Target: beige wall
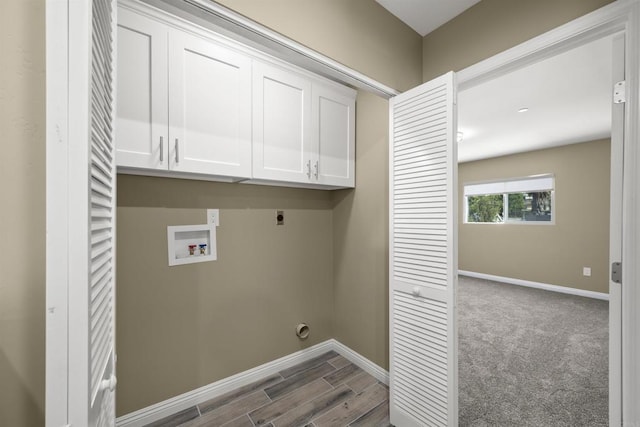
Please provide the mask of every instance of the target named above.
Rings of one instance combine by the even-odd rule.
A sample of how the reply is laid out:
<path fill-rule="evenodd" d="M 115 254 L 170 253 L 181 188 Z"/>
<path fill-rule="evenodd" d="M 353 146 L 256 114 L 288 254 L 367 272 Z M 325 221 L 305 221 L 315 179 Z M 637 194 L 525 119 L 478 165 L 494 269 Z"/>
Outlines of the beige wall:
<path fill-rule="evenodd" d="M 603 140 L 459 164 L 460 223 L 459 228 L 459 268 L 463 270 L 599 292 L 608 293 L 610 146 L 609 140 Z M 463 224 L 464 206 L 463 185 L 467 183 L 515 178 L 551 172 L 555 177 L 555 224 Z M 582 275 L 582 267 L 592 267 L 592 277 L 586 277 Z"/>
<path fill-rule="evenodd" d="M 423 39 L 423 82 L 452 70 L 458 71 L 503 51 L 612 2 L 612 0 L 483 0 L 430 34 Z"/>
<path fill-rule="evenodd" d="M 421 37 L 381 6 L 374 0 L 273 0 L 266 1 L 245 0 L 217 0 L 222 4 L 296 41 L 383 83 L 400 91 L 404 91 L 420 84 L 422 61 L 420 50 L 422 42 Z"/>
<path fill-rule="evenodd" d="M 0 178 L 0 308 L 0 426 L 38 426 L 44 424 L 45 348 L 45 76 L 44 0 L 0 1 L 0 37 L 2 48 L 2 65 L 0 69 L 0 128 L 2 132 Z"/>
<path fill-rule="evenodd" d="M 358 143 L 357 147 L 356 176 L 357 187 L 355 191 L 345 190 L 334 192 L 334 248 L 335 338 L 380 366 L 388 370 L 388 102 L 370 94 L 360 93 L 358 98 L 357 125 Z"/>
<path fill-rule="evenodd" d="M 117 283 L 118 413 L 125 414 L 332 338 L 333 289 L 331 196 L 329 192 L 120 175 L 118 179 Z M 220 225 L 217 229 L 218 261 L 171 267 L 167 265 L 167 226 L 206 223 L 206 208 L 220 208 Z M 295 325 L 305 321 L 311 328 L 310 338 L 301 342 L 295 335 Z M 284 210 L 285 224 L 277 227 L 275 217 L 277 209 Z"/>
<path fill-rule="evenodd" d="M 117 411 L 119 416 L 334 337 L 378 364 L 387 367 L 387 225 L 388 101 L 360 91 L 357 100 L 356 159 L 356 189 L 335 192 L 125 176 L 119 175 L 117 311 L 118 378 Z M 223 3 L 285 35 L 400 90 L 419 85 L 421 77 L 421 37 L 384 10 L 373 0 L 338 1 L 282 0 L 266 2 L 228 0 Z M 218 262 L 171 268 L 166 265 L 166 225 L 204 222 L 206 208 L 221 208 Z M 311 326 L 311 337 L 301 344 L 294 334 L 294 326 L 302 320 Z M 285 209 L 285 227 L 277 227 L 274 222 L 275 209 Z"/>

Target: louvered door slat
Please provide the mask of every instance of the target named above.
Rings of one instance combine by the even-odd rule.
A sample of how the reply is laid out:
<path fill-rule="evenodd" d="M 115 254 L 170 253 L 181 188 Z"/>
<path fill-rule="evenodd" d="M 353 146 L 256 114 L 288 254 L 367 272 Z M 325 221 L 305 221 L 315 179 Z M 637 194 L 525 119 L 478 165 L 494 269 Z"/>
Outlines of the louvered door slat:
<path fill-rule="evenodd" d="M 396 235 L 400 237 L 404 236 L 408 238 L 425 239 L 441 241 L 446 240 L 448 229 L 447 231 L 446 226 L 440 225 L 416 224 L 402 224 L 394 223 Z"/>
<path fill-rule="evenodd" d="M 396 122 L 401 123 L 407 117 L 414 117 L 415 110 L 424 110 L 425 107 L 431 109 L 434 105 L 434 100 L 439 100 L 447 96 L 446 89 L 440 88 L 435 88 L 434 90 L 426 91 L 404 100 L 403 101 L 402 105 L 397 105 L 395 110 L 398 117 Z"/>
<path fill-rule="evenodd" d="M 407 264 L 421 268 L 430 268 L 436 269 L 440 267 L 443 261 L 443 257 L 429 257 L 413 254 L 407 254 L 400 251 L 396 251 L 396 257 L 399 263 L 403 263 Z"/>
<path fill-rule="evenodd" d="M 447 238 L 446 230 L 440 234 L 419 232 L 421 230 L 410 229 L 404 230 L 396 228 L 396 240 L 400 243 L 407 243 L 423 245 L 427 244 L 436 246 L 446 248 Z"/>
<path fill-rule="evenodd" d="M 435 182 L 420 184 L 422 183 L 414 183 L 398 184 L 396 189 L 395 196 L 397 199 L 406 194 L 416 194 L 437 193 L 435 194 L 446 196 L 446 192 L 442 190 L 442 186 L 444 183 L 440 180 Z"/>
<path fill-rule="evenodd" d="M 426 340 L 419 337 L 415 337 L 410 329 L 405 330 L 404 331 L 402 327 L 398 327 L 395 331 L 399 337 L 415 342 L 419 344 L 422 352 L 426 355 L 431 358 L 433 366 L 438 369 L 446 370 L 447 361 L 445 357 L 439 352 L 437 347 L 433 346 L 431 340 Z"/>
<path fill-rule="evenodd" d="M 394 252 L 400 256 L 405 256 L 410 257 L 419 261 L 419 257 L 425 257 L 428 259 L 432 259 L 438 262 L 446 262 L 446 257 L 447 253 L 446 248 L 424 248 L 424 245 L 420 245 L 416 247 L 414 245 L 403 243 L 405 244 L 400 244 L 396 241 Z"/>
<path fill-rule="evenodd" d="M 435 230 L 437 231 L 442 230 L 446 230 L 446 223 L 440 220 L 432 218 L 408 218 L 404 219 L 397 219 L 393 222 L 397 230 L 405 230 L 409 229 L 422 230 Z"/>
<path fill-rule="evenodd" d="M 404 262 L 409 264 L 426 265 L 424 266 L 438 267 L 444 262 L 446 257 L 441 254 L 438 256 L 430 255 L 426 255 L 422 253 L 409 253 L 409 251 L 403 249 L 403 250 L 396 251 L 396 257 L 399 258 L 399 262 Z"/>
<path fill-rule="evenodd" d="M 393 176 L 398 179 L 402 180 L 405 179 L 424 178 L 441 179 L 442 174 L 446 172 L 445 168 L 441 169 L 436 168 L 430 169 L 424 169 L 416 168 L 412 170 L 403 170 L 395 172 Z"/>
<path fill-rule="evenodd" d="M 115 268 L 114 264 L 115 212 L 114 113 L 113 61 L 114 33 L 114 24 L 113 19 L 115 2 L 108 0 L 92 1 L 92 33 L 90 119 L 90 163 L 89 167 L 90 199 L 90 230 L 89 325 L 89 373 L 91 398 L 90 425 L 105 426 L 113 424 L 114 414 L 113 393 L 103 388 L 103 380 L 109 380 L 114 374 L 114 292 Z"/>
<path fill-rule="evenodd" d="M 424 118 L 431 120 L 430 122 L 418 121 L 406 123 L 405 125 L 399 126 L 394 129 L 397 135 L 398 140 L 401 141 L 405 139 L 414 137 L 419 134 L 430 135 L 436 134 L 446 129 L 446 112 L 442 111 L 427 112 Z"/>
<path fill-rule="evenodd" d="M 429 394 L 418 396 L 424 400 L 430 402 L 437 411 L 442 412 L 442 407 L 446 406 L 447 396 L 446 390 L 447 384 L 447 376 L 439 375 L 437 371 L 430 371 L 425 367 L 423 375 L 417 376 L 411 376 L 410 370 L 405 373 L 411 377 L 410 385 L 416 388 L 433 388 L 433 392 Z M 402 361 L 409 365 L 421 366 L 423 359 L 418 356 L 414 357 L 401 357 Z"/>
<path fill-rule="evenodd" d="M 399 138 L 396 145 L 394 145 L 393 150 L 396 155 L 400 156 L 407 154 L 418 152 L 428 154 L 439 152 L 446 151 L 446 147 L 430 144 L 435 143 L 439 140 L 438 134 L 430 133 L 425 133 L 423 134 L 418 134 L 410 138 Z"/>
<path fill-rule="evenodd" d="M 390 411 L 392 424 L 405 427 L 418 426 L 453 426 L 457 424 L 457 371 L 455 313 L 455 270 L 457 262 L 455 249 L 456 223 L 456 176 L 454 88 L 453 83 L 454 77 L 451 73 L 392 99 L 390 107 L 390 314 Z"/>

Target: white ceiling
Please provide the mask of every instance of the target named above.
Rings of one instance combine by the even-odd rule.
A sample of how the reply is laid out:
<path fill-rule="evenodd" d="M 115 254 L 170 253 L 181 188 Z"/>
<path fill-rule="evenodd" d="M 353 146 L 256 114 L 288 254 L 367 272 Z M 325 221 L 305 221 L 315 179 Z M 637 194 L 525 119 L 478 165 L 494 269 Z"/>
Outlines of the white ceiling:
<path fill-rule="evenodd" d="M 412 28 L 422 36 L 424 36 L 463 12 L 481 0 L 375 0 L 390 12 Z"/>
<path fill-rule="evenodd" d="M 458 93 L 458 129 L 462 134 L 462 140 L 459 144 L 458 155 L 459 162 L 465 162 L 610 137 L 611 128 L 612 76 L 612 42 L 610 37 L 587 44 Z M 375 0 L 381 5 L 423 36 L 476 4 L 480 0 Z M 523 107 L 530 109 L 524 113 L 517 113 Z"/>
<path fill-rule="evenodd" d="M 459 144 L 458 159 L 463 162 L 610 137 L 611 128 L 612 82 L 612 39 L 604 38 L 510 73 L 501 77 L 458 92 L 458 131 L 462 133 L 462 140 Z M 518 113 L 519 108 L 528 108 L 528 112 Z"/>

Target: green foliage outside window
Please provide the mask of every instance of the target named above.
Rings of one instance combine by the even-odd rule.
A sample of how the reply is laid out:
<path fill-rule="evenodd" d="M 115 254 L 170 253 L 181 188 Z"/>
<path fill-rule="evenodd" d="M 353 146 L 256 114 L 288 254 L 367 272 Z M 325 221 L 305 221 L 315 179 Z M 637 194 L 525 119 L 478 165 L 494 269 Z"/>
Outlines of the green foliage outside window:
<path fill-rule="evenodd" d="M 525 197 L 526 193 L 509 193 L 508 196 L 508 201 L 509 219 L 522 219 L 524 214 L 525 208 Z"/>
<path fill-rule="evenodd" d="M 503 195 L 499 194 L 491 195 L 468 196 L 468 222 L 503 222 Z"/>
<path fill-rule="evenodd" d="M 467 222 L 472 223 L 502 223 L 506 221 L 513 222 L 525 222 L 540 221 L 547 222 L 551 221 L 551 201 L 552 203 L 551 191 L 543 191 L 539 192 L 526 192 L 467 196 L 468 215 Z M 505 207 L 508 212 L 508 218 L 504 217 Z M 503 206 L 506 202 L 507 207 Z"/>

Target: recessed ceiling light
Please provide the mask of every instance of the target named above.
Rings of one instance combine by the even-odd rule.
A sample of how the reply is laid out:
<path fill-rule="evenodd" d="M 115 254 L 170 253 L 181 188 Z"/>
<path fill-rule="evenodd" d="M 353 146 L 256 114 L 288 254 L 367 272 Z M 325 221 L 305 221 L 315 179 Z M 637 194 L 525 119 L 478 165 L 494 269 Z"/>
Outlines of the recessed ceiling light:
<path fill-rule="evenodd" d="M 530 109 L 527 107 L 522 107 L 524 108 L 520 108 L 518 111 L 518 113 L 523 113 L 528 111 Z"/>

